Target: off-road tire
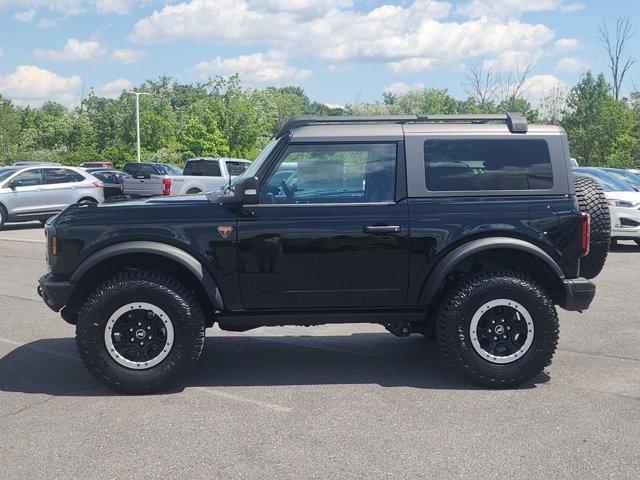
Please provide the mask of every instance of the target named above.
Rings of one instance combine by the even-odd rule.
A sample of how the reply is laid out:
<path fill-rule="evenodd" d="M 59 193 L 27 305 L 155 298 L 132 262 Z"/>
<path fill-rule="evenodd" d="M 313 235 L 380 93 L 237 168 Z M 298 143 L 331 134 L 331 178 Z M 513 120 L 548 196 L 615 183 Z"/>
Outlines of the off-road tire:
<path fill-rule="evenodd" d="M 604 266 L 610 246 L 611 238 L 611 224 L 609 208 L 602 188 L 598 182 L 591 178 L 578 175 L 575 179 L 575 188 L 580 211 L 590 214 L 591 220 L 591 229 L 590 250 L 588 255 L 580 259 L 580 276 L 589 279 L 595 278 L 600 273 Z"/>
<path fill-rule="evenodd" d="M 517 386 L 529 381 L 541 373 L 546 366 L 550 365 L 558 340 L 559 326 L 557 312 L 549 295 L 538 285 L 521 273 L 503 270 L 470 275 L 462 279 L 451 288 L 448 295 L 444 298 L 437 313 L 436 334 L 439 347 L 443 356 L 455 369 L 472 382 L 485 387 L 501 388 Z M 497 299 L 508 299 L 519 303 L 527 309 L 533 321 L 535 331 L 532 344 L 523 356 L 510 363 L 498 364 L 484 359 L 473 347 L 470 336 L 470 328 L 472 317 L 485 303 Z"/>
<path fill-rule="evenodd" d="M 86 300 L 79 311 L 76 329 L 76 344 L 83 362 L 88 370 L 101 382 L 111 388 L 128 393 L 151 393 L 165 389 L 195 366 L 203 349 L 205 333 L 205 319 L 202 309 L 192 292 L 175 279 L 165 273 L 149 270 L 119 273 L 98 287 Z M 164 311 L 170 319 L 175 334 L 169 354 L 158 365 L 142 370 L 130 369 L 118 363 L 107 351 L 104 332 L 110 316 L 121 307 L 132 302 L 146 302 L 156 305 Z"/>

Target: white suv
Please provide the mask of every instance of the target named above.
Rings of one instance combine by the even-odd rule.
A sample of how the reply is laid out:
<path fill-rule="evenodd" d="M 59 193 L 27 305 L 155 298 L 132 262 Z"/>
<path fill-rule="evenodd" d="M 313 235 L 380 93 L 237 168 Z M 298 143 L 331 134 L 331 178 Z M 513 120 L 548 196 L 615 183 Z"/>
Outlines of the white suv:
<path fill-rule="evenodd" d="M 0 168 L 0 230 L 6 222 L 17 222 L 39 220 L 43 222 L 48 218 L 60 212 L 70 205 L 76 203 L 104 203 L 103 184 L 90 174 L 78 168 L 59 166 L 36 166 L 32 167 L 14 166 Z"/>

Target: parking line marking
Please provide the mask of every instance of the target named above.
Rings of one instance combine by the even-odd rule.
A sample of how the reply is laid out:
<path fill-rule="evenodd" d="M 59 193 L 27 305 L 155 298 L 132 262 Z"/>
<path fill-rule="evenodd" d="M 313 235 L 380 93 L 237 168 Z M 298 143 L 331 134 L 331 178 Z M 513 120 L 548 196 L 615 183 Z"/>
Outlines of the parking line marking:
<path fill-rule="evenodd" d="M 18 242 L 23 243 L 44 244 L 46 244 L 46 240 L 25 239 L 15 238 L 0 236 L 0 241 Z"/>
<path fill-rule="evenodd" d="M 283 413 L 287 413 L 293 411 L 293 409 L 285 406 L 253 399 L 245 396 L 224 392 L 204 387 L 198 387 L 197 390 L 199 390 L 210 395 L 242 403 L 246 403 L 278 412 Z"/>
<path fill-rule="evenodd" d="M 0 335 L 0 342 L 17 347 L 25 347 L 38 352 L 44 353 L 63 358 L 77 361 L 81 360 L 75 355 L 73 355 L 46 348 L 35 346 L 29 343 L 20 342 L 2 337 Z"/>
<path fill-rule="evenodd" d="M 10 295 L 0 294 L 0 297 L 16 299 L 17 300 L 21 300 L 39 303 L 43 302 L 42 301 L 42 299 L 34 299 L 25 297 L 17 296 Z"/>

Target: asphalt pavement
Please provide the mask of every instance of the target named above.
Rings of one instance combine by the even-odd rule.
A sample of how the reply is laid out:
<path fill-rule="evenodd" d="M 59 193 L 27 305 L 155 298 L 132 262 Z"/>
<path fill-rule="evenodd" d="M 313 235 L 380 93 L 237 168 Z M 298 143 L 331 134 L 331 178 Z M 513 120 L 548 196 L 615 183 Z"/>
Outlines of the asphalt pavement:
<path fill-rule="evenodd" d="M 442 362 L 435 342 L 419 335 L 398 339 L 376 325 L 263 328 L 236 334 L 213 329 L 208 331 L 205 352 L 197 369 L 172 392 L 150 396 L 123 396 L 100 386 L 84 369 L 75 351 L 73 327 L 43 305 L 35 290 L 37 280 L 45 271 L 43 231 L 39 224 L 8 225 L 0 233 L 0 478 L 87 479 L 153 478 L 262 479 L 422 478 L 637 479 L 640 473 L 640 249 L 627 242 L 611 253 L 603 273 L 596 280 L 599 291 L 591 309 L 583 314 L 561 311 L 561 341 L 552 365 L 531 384 L 515 390 L 486 390 L 469 385 Z"/>

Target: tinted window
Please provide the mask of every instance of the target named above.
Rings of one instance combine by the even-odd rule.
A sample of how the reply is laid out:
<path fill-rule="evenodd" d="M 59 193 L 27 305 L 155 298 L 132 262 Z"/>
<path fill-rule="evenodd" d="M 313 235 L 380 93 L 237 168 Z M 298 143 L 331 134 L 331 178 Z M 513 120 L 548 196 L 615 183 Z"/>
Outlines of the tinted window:
<path fill-rule="evenodd" d="M 131 175 L 135 175 L 139 168 L 139 164 L 135 163 L 129 163 L 124 166 L 124 171 L 129 174 Z"/>
<path fill-rule="evenodd" d="M 66 169 L 63 168 L 59 169 L 45 169 L 45 184 L 52 184 L 73 183 L 79 181 L 78 178 L 83 179 L 80 175 L 73 171 Z"/>
<path fill-rule="evenodd" d="M 104 172 L 96 172 L 92 174 L 94 176 L 99 180 L 105 183 L 117 183 L 115 180 L 114 175 L 110 173 Z"/>
<path fill-rule="evenodd" d="M 184 171 L 184 175 L 199 176 L 221 176 L 221 173 L 218 161 L 200 160 L 193 160 L 186 163 Z"/>
<path fill-rule="evenodd" d="M 20 186 L 34 186 L 42 184 L 42 173 L 41 169 L 36 169 L 34 170 L 29 170 L 16 175 L 12 181 L 13 182 L 20 182 Z"/>
<path fill-rule="evenodd" d="M 529 139 L 514 140 L 467 139 L 463 140 L 427 140 L 424 145 L 426 180 L 427 189 L 431 191 L 533 190 L 544 190 L 553 188 L 552 168 L 548 146 L 545 140 Z"/>
<path fill-rule="evenodd" d="M 242 162 L 227 161 L 226 164 L 227 169 L 230 176 L 236 176 L 241 174 L 244 173 L 247 167 L 247 164 Z"/>
<path fill-rule="evenodd" d="M 182 175 L 182 170 L 172 165 L 166 164 L 155 164 L 154 167 L 158 174 L 163 175 Z"/>
<path fill-rule="evenodd" d="M 345 203 L 394 201 L 395 195 L 396 144 L 343 144 L 341 145 L 290 145 L 282 156 L 276 169 L 270 176 L 262 191 L 262 203 L 278 203 L 283 204 L 302 203 Z"/>
<path fill-rule="evenodd" d="M 0 181 L 2 181 L 6 179 L 17 171 L 17 169 L 11 168 L 0 168 Z"/>

